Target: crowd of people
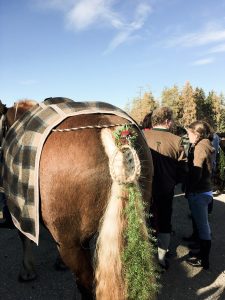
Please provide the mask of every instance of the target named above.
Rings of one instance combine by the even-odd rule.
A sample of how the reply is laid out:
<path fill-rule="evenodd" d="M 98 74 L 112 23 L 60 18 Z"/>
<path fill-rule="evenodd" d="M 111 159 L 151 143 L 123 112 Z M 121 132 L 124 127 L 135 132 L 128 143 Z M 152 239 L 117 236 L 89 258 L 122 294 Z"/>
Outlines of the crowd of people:
<path fill-rule="evenodd" d="M 154 174 L 152 191 L 152 199 L 150 213 L 152 215 L 151 222 L 151 226 L 155 229 L 157 241 L 158 257 L 158 261 L 161 267 L 166 270 L 170 267 L 167 258 L 167 254 L 169 250 L 172 227 L 171 221 L 172 215 L 173 200 L 175 187 L 178 183 L 182 183 L 182 188 L 188 201 L 193 225 L 193 234 L 185 240 L 191 241 L 195 241 L 195 251 L 192 248 L 187 259 L 187 263 L 195 267 L 200 267 L 206 270 L 209 269 L 209 257 L 211 245 L 211 231 L 208 217 L 209 211 L 212 207 L 213 199 L 213 195 L 212 178 L 215 165 L 216 154 L 218 150 L 217 145 L 215 140 L 216 136 L 211 126 L 206 122 L 202 120 L 198 120 L 190 124 L 187 128 L 183 129 L 182 136 L 172 133 L 174 126 L 173 111 L 168 107 L 160 107 L 149 113 L 145 117 L 142 123 L 142 128 L 152 155 L 154 170 Z"/>

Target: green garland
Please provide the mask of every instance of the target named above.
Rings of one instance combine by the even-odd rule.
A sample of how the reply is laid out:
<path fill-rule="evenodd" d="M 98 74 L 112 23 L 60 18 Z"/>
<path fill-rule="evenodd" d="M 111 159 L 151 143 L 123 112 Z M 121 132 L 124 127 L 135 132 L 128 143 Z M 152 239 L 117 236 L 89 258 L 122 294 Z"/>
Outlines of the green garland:
<path fill-rule="evenodd" d="M 158 276 L 158 272 L 154 258 L 156 250 L 153 246 L 157 243 L 153 238 L 143 222 L 143 217 L 147 217 L 144 212 L 145 210 L 145 204 L 143 203 L 143 199 L 137 183 L 131 183 L 129 184 L 124 184 L 125 193 L 128 193 L 128 200 L 125 206 L 124 211 L 127 220 L 125 232 L 123 233 L 125 242 L 122 256 L 123 274 L 127 289 L 127 293 L 126 298 L 130 300 L 150 300 L 155 299 L 156 291 L 158 290 L 159 286 L 157 282 Z M 120 150 L 124 145 L 128 145 L 134 148 L 135 141 L 137 137 L 137 133 L 134 129 L 131 124 L 127 124 L 116 129 L 113 133 L 115 138 L 115 143 Z"/>
<path fill-rule="evenodd" d="M 138 188 L 135 184 L 130 184 L 125 187 L 128 189 L 129 196 L 129 200 L 125 208 L 125 212 L 127 220 L 127 227 L 124 234 L 125 240 L 125 248 L 123 252 L 122 259 L 125 274 L 124 275 L 128 293 L 127 298 L 130 300 L 150 300 L 155 298 L 156 291 L 158 290 L 159 286 L 156 281 L 158 277 L 154 256 L 155 250 L 153 247 L 154 241 L 149 232 L 147 235 L 143 228 L 143 222 L 139 215 L 144 213 L 144 208 L 142 196 Z"/>
<path fill-rule="evenodd" d="M 124 145 L 127 145 L 134 146 L 134 143 L 137 137 L 137 133 L 136 132 L 132 126 L 131 124 L 125 124 L 125 125 L 120 127 L 113 132 L 115 138 L 115 142 L 118 148 L 120 148 Z"/>

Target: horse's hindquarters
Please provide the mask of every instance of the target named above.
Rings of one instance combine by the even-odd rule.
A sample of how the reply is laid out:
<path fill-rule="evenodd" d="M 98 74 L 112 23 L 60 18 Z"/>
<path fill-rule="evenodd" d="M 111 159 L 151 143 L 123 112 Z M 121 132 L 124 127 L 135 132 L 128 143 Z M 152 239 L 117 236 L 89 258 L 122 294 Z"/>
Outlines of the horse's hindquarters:
<path fill-rule="evenodd" d="M 100 133 L 100 129 L 83 129 L 83 130 L 64 132 L 53 132 L 48 138 L 44 146 L 41 158 L 40 167 L 40 179 L 41 207 L 43 218 L 47 225 L 58 242 L 63 239 L 63 241 L 69 243 L 78 236 L 80 240 L 84 240 L 93 234 L 97 229 L 99 220 L 106 205 L 111 182 L 108 166 L 108 159 L 101 144 Z M 60 126 L 60 128 L 70 128 L 89 124 L 94 120 L 89 116 L 77 116 L 65 120 Z M 65 237 L 65 232 L 71 231 L 71 226 L 74 228 L 72 233 Z M 99 122 L 99 120 L 95 118 L 94 122 Z"/>
<path fill-rule="evenodd" d="M 92 287 L 93 281 L 93 272 L 90 260 L 90 252 L 86 243 L 98 230 L 101 220 L 110 201 L 113 207 L 117 200 L 112 185 L 113 181 L 110 174 L 109 167 L 109 158 L 102 143 L 101 129 L 92 128 L 66 132 L 52 132 L 47 139 L 44 145 L 40 162 L 40 181 L 41 211 L 44 222 L 58 244 L 60 253 L 64 261 L 75 274 L 79 283 L 87 289 Z M 151 196 L 152 166 L 151 154 L 143 137 L 139 131 L 135 146 L 141 165 L 141 173 L 139 181 L 144 200 L 149 203 Z M 71 117 L 62 122 L 58 127 L 62 129 L 67 128 L 71 128 L 90 125 L 128 123 L 128 121 L 116 116 L 110 115 L 80 115 L 82 116 Z M 112 227 L 117 224 L 111 224 Z"/>

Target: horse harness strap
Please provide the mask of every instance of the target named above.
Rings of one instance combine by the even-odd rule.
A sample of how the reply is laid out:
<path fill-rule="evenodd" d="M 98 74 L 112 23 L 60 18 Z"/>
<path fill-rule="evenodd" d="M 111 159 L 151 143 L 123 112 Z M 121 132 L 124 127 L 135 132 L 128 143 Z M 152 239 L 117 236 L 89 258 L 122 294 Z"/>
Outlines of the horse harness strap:
<path fill-rule="evenodd" d="M 103 125 L 90 125 L 73 128 L 59 129 L 52 129 L 53 132 L 66 132 L 79 130 L 84 129 L 90 129 L 99 128 L 97 129 L 106 128 L 119 126 L 123 126 L 127 124 L 107 124 Z M 132 125 L 134 124 L 130 124 L 128 125 Z"/>

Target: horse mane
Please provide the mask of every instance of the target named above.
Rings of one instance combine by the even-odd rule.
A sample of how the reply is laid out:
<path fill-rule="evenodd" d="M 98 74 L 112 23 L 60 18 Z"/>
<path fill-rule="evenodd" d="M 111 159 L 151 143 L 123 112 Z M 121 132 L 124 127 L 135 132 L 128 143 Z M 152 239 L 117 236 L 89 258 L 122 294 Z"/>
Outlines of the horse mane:
<path fill-rule="evenodd" d="M 14 103 L 14 108 L 17 109 L 19 108 L 25 111 L 31 108 L 35 105 L 39 103 L 38 102 L 34 100 L 28 99 L 21 99 Z"/>

